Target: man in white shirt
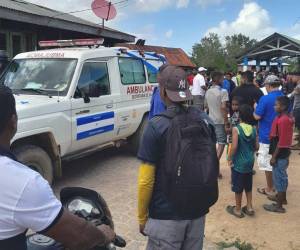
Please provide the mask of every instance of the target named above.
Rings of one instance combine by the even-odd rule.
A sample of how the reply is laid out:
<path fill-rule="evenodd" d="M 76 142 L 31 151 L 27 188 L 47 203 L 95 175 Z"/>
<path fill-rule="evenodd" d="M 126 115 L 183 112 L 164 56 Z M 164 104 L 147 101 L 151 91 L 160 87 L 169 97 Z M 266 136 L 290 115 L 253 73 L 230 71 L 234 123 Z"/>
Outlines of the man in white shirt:
<path fill-rule="evenodd" d="M 194 77 L 193 82 L 192 94 L 193 96 L 193 102 L 194 106 L 198 107 L 199 109 L 204 110 L 204 99 L 207 88 L 204 76 L 205 76 L 205 72 L 208 70 L 203 67 L 200 67 L 198 70 L 198 74 Z"/>
<path fill-rule="evenodd" d="M 111 228 L 105 225 L 97 227 L 63 209 L 61 202 L 57 200 L 48 183 L 41 175 L 18 162 L 14 155 L 10 150 L 10 142 L 17 130 L 17 117 L 14 97 L 10 89 L 0 84 L 0 188 L 0 250 L 27 250 L 25 234 L 28 228 L 34 231 L 48 236 L 63 244 L 66 248 L 79 250 L 92 248 L 98 245 L 105 245 L 111 242 L 115 238 L 115 234 Z"/>

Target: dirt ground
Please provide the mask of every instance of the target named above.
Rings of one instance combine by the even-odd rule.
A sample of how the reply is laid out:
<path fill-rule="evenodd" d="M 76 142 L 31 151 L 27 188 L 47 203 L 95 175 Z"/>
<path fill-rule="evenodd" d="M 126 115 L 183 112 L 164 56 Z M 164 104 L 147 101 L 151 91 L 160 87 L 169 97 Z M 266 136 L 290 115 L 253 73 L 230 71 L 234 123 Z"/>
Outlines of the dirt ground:
<path fill-rule="evenodd" d="M 242 219 L 238 219 L 228 214 L 225 210 L 226 206 L 234 203 L 234 195 L 230 190 L 230 171 L 223 159 L 221 163 L 222 167 L 222 171 L 224 178 L 220 182 L 220 198 L 217 204 L 211 210 L 207 217 L 206 228 L 206 237 L 210 240 L 216 242 L 221 242 L 225 241 L 232 242 L 238 239 L 252 244 L 256 248 L 260 250 L 264 249 L 269 250 L 284 250 L 289 249 L 296 250 L 300 250 L 300 157 L 299 152 L 293 152 L 290 161 L 290 165 L 288 170 L 289 176 L 288 199 L 287 214 L 275 214 L 266 212 L 262 207 L 264 203 L 269 203 L 265 196 L 256 192 L 257 187 L 264 187 L 265 183 L 265 177 L 263 172 L 259 171 L 257 165 L 255 169 L 257 173 L 254 178 L 253 195 L 254 207 L 256 211 L 256 216 L 252 218 L 247 217 Z"/>
<path fill-rule="evenodd" d="M 287 214 L 270 214 L 263 210 L 262 205 L 268 201 L 265 196 L 254 192 L 254 204 L 256 211 L 256 216 L 252 218 L 237 219 L 230 215 L 225 210 L 226 206 L 234 203 L 234 196 L 230 189 L 230 170 L 227 166 L 225 160 L 221 162 L 224 179 L 220 181 L 220 198 L 207 217 L 205 235 L 208 240 L 214 242 L 233 242 L 237 239 L 251 243 L 254 248 L 261 250 L 300 250 L 300 156 L 297 152 L 292 154 L 289 171 L 290 183 L 288 194 L 288 199 Z M 93 189 L 101 193 L 104 197 L 109 205 L 113 215 L 116 228 L 118 233 L 126 238 L 128 244 L 126 249 L 131 250 L 145 250 L 146 238 L 142 236 L 138 233 L 138 226 L 136 218 L 137 190 L 136 182 L 138 173 L 139 161 L 123 150 L 109 149 L 81 159 L 64 164 L 64 177 L 55 183 L 55 189 L 57 193 L 63 186 L 79 186 Z M 263 187 L 265 183 L 265 178 L 263 173 L 258 171 L 256 166 L 257 173 L 254 179 L 254 191 L 258 187 Z"/>

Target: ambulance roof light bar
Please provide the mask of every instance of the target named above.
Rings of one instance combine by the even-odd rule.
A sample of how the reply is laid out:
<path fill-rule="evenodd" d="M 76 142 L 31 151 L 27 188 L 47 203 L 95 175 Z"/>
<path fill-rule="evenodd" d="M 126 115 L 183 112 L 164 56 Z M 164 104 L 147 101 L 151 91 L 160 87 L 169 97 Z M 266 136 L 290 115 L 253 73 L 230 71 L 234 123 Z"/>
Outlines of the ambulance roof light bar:
<path fill-rule="evenodd" d="M 43 41 L 39 41 L 39 47 L 43 48 L 50 47 L 69 47 L 88 46 L 96 46 L 98 47 L 104 43 L 104 39 L 102 38 L 94 38 L 90 39 L 81 39 L 63 40 L 55 40 Z"/>

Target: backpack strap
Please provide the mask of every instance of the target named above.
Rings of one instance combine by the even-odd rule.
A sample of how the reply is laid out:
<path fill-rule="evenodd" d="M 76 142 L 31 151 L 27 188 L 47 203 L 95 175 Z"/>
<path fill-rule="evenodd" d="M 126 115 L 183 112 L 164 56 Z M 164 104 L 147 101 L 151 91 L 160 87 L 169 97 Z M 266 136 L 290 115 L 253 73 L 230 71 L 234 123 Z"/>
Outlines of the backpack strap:
<path fill-rule="evenodd" d="M 174 118 L 175 118 L 175 116 L 183 112 L 187 112 L 184 107 L 178 106 L 178 108 L 174 109 L 168 109 L 164 112 L 156 116 L 164 117 L 171 120 Z"/>

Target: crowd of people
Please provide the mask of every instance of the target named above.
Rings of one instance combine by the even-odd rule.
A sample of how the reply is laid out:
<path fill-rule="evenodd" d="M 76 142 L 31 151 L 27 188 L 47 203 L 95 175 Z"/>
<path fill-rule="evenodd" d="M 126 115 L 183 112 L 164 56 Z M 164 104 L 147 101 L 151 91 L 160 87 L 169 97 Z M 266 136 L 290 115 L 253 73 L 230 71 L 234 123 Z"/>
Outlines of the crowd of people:
<path fill-rule="evenodd" d="M 218 201 L 218 180 L 223 177 L 220 171 L 220 160 L 226 148 L 227 159 L 231 172 L 231 188 L 235 196 L 234 205 L 228 205 L 225 210 L 231 215 L 240 219 L 246 216 L 254 217 L 255 211 L 252 202 L 254 167 L 256 152 L 259 169 L 265 173 L 266 186 L 257 188 L 258 192 L 275 203 L 268 203 L 263 206 L 266 211 L 276 213 L 286 213 L 288 180 L 287 170 L 292 146 L 294 127 L 300 129 L 300 81 L 293 90 L 286 93 L 280 77 L 270 73 L 263 77 L 261 85 L 257 85 L 252 71 L 243 72 L 233 80 L 231 73 L 211 72 L 211 82 L 207 81 L 206 68 L 200 67 L 196 76 L 187 78 L 186 73 L 182 68 L 165 64 L 159 69 L 158 78 L 159 86 L 154 89 L 148 123 L 143 133 L 137 158 L 142 162 L 139 170 L 138 187 L 138 218 L 141 234 L 148 236 L 147 250 L 202 250 L 206 215 L 210 207 Z M 106 245 L 115 238 L 115 233 L 109 226 L 103 225 L 97 227 L 63 209 L 62 204 L 57 199 L 48 183 L 36 172 L 18 162 L 10 147 L 10 142 L 16 133 L 18 120 L 14 96 L 9 88 L 1 85 L 0 90 L 0 143 L 2 204 L 0 210 L 3 220 L 0 220 L 0 249 L 26 249 L 26 232 L 29 228 L 53 238 L 71 249 L 89 249 L 97 245 Z M 247 204 L 243 206 L 242 198 L 245 191 Z M 266 88 L 265 96 L 260 88 Z"/>
<path fill-rule="evenodd" d="M 282 74 L 277 75 L 264 71 L 260 72 L 254 77 L 253 71 L 248 71 L 241 73 L 239 72 L 235 82 L 232 79 L 232 73 L 226 73 L 224 79 L 222 74 L 215 72 L 211 74 L 211 83 L 206 85 L 209 89 L 204 93 L 205 105 L 205 109 L 199 108 L 208 112 L 210 117 L 215 124 L 215 129 L 218 145 L 218 156 L 221 157 L 224 149 L 224 144 L 229 144 L 227 156 L 229 163 L 232 167 L 232 189 L 237 190 L 236 185 L 242 186 L 241 178 L 246 186 L 244 187 L 248 201 L 247 189 L 250 190 L 249 186 L 251 173 L 255 173 L 255 171 L 248 169 L 249 175 L 249 182 L 245 176 L 237 177 L 237 173 L 243 173 L 247 170 L 242 170 L 236 171 L 236 165 L 245 165 L 245 163 L 234 163 L 233 159 L 239 158 L 242 155 L 245 161 L 251 159 L 250 165 L 254 165 L 253 157 L 246 157 L 248 149 L 238 150 L 237 145 L 243 145 L 243 141 L 247 140 L 247 134 L 237 122 L 237 114 L 245 112 L 245 110 L 251 111 L 247 120 L 242 123 L 254 126 L 258 139 L 258 146 L 253 141 L 253 155 L 256 148 L 257 150 L 257 162 L 260 170 L 265 172 L 267 186 L 256 190 L 263 195 L 267 195 L 270 200 L 279 202 L 276 206 L 272 205 L 263 206 L 266 210 L 276 212 L 286 212 L 282 205 L 287 203 L 286 199 L 287 177 L 286 171 L 288 164 L 288 160 L 281 166 L 282 159 L 287 159 L 289 155 L 289 151 L 292 145 L 293 127 L 293 121 L 299 130 L 299 92 L 300 82 L 292 89 L 286 88 L 287 82 Z M 289 113 L 289 119 L 280 119 L 287 123 L 278 125 L 275 132 L 271 129 L 275 121 L 277 116 L 282 117 L 279 111 L 275 109 L 275 103 L 279 100 L 278 106 L 283 103 L 282 99 L 283 95 L 288 105 L 287 115 Z M 235 191 L 236 195 L 236 206 L 229 206 L 227 211 L 234 215 L 242 218 L 245 213 L 243 215 L 240 204 L 241 198 L 240 193 Z M 277 138 L 276 133 L 280 134 L 282 140 L 286 140 L 285 144 L 277 142 L 279 146 L 287 149 L 285 154 L 283 153 L 277 157 L 276 146 L 272 145 L 272 135 Z M 205 69 L 201 67 L 193 82 L 193 90 L 195 85 L 202 86 L 196 77 L 206 78 Z M 253 214 L 251 202 L 248 202 L 248 209 Z M 280 173 L 272 170 L 282 169 Z M 278 178 L 283 186 L 279 187 Z M 229 142 L 226 138 L 226 134 L 229 135 Z M 242 142 L 241 137 L 246 136 Z M 248 105 L 248 110 L 243 106 Z M 226 118 L 231 116 L 231 120 Z M 252 131 L 249 127 L 247 131 Z M 239 136 L 235 136 L 237 131 Z M 282 131 L 278 130 L 281 126 Z M 277 163 L 280 167 L 275 166 Z"/>
<path fill-rule="evenodd" d="M 208 192 L 213 185 L 212 179 L 222 179 L 221 171 L 214 175 L 213 171 L 216 161 L 219 163 L 225 149 L 228 165 L 231 170 L 231 189 L 235 196 L 234 205 L 227 205 L 226 211 L 237 218 L 252 217 L 256 215 L 252 202 L 253 177 L 256 173 L 254 167 L 256 159 L 260 170 L 264 172 L 266 179 L 266 187 L 257 187 L 257 191 L 271 201 L 263 206 L 267 212 L 280 213 L 286 213 L 288 180 L 287 172 L 292 145 L 295 124 L 299 130 L 300 80 L 292 91 L 287 92 L 283 76 L 265 72 L 256 75 L 251 71 L 239 72 L 235 77 L 230 73 L 213 72 L 207 77 L 207 70 L 201 66 L 198 71 L 186 77 L 183 70 L 169 65 L 165 65 L 160 69 L 158 77 L 159 87 L 156 88 L 151 101 L 151 118 L 142 138 L 138 157 L 142 162 L 139 173 L 138 188 L 138 200 L 140 232 L 149 237 L 147 249 L 202 249 L 205 217 L 209 209 L 216 201 L 210 202 L 206 201 L 213 192 Z M 184 188 L 188 197 L 198 191 L 199 199 L 189 200 L 190 206 L 198 207 L 200 201 L 204 205 L 196 213 L 184 212 L 180 213 L 176 205 L 181 193 Z M 206 132 L 205 136 L 211 138 L 215 146 L 202 153 L 200 144 L 204 129 L 195 129 L 202 119 L 212 133 Z M 198 182 L 190 180 L 191 175 L 197 176 L 199 169 L 207 179 L 199 178 Z M 206 199 L 200 195 L 201 190 L 196 191 L 198 186 L 207 191 Z M 189 140 L 183 137 L 184 131 L 189 131 L 190 135 Z M 244 207 L 242 200 L 245 191 L 246 201 Z M 172 196 L 172 192 L 177 192 L 177 200 Z M 202 155 L 198 159 L 190 153 Z M 197 111 L 199 120 L 192 116 Z M 179 132 L 174 132 L 174 126 L 178 127 Z M 174 163 L 172 167 L 168 166 L 170 161 Z M 165 184 L 169 185 L 169 189 L 165 189 Z M 188 143 L 193 146 L 185 147 Z M 173 151 L 168 149 L 173 146 Z M 182 202 L 187 199 L 181 198 Z M 170 112 L 174 114 L 168 116 Z M 175 169 L 174 173 L 170 170 Z"/>

